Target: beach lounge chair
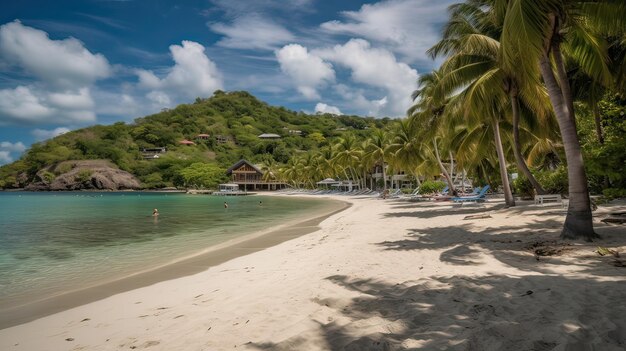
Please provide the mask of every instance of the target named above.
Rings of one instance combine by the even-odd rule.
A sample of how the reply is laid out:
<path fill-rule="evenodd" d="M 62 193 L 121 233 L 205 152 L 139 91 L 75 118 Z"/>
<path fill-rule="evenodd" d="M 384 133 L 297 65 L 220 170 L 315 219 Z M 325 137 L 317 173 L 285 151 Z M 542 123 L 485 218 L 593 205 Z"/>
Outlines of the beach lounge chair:
<path fill-rule="evenodd" d="M 452 198 L 452 201 L 459 203 L 472 202 L 484 202 L 486 193 L 490 188 L 490 187 L 491 186 L 487 185 L 486 186 L 482 188 L 478 194 L 472 196 L 468 196 L 456 197 Z"/>

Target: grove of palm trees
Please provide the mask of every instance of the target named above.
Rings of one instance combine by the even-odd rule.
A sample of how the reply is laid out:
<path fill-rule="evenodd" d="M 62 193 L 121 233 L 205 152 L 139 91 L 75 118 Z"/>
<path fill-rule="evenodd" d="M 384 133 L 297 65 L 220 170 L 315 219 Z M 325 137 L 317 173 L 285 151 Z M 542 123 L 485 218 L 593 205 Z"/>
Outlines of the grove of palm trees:
<path fill-rule="evenodd" d="M 441 40 L 427 51 L 433 59 L 442 60 L 439 69 L 422 73 L 412 94 L 414 101 L 405 118 L 398 120 L 385 130 L 373 130 L 363 141 L 348 133 L 323 149 L 294 156 L 278 174 L 295 186 L 314 187 L 316 182 L 328 177 L 355 181 L 363 187 L 387 188 L 392 185 L 388 178 L 401 171 L 413 178 L 413 187 L 419 187 L 420 182 L 437 179 L 446 183 L 455 195 L 464 190 L 454 188 L 460 177 L 473 179 L 475 185 L 487 184 L 503 193 L 506 207 L 516 206 L 514 198 L 560 192 L 570 201 L 560 238 L 592 240 L 597 237 L 592 224 L 592 203 L 590 195 L 604 195 L 607 199 L 626 195 L 625 126 L 626 86 L 626 1 L 514 0 L 468 0 L 449 7 L 449 18 L 443 29 Z M 384 166 L 382 183 L 374 184 L 371 178 L 375 166 L 382 170 Z"/>

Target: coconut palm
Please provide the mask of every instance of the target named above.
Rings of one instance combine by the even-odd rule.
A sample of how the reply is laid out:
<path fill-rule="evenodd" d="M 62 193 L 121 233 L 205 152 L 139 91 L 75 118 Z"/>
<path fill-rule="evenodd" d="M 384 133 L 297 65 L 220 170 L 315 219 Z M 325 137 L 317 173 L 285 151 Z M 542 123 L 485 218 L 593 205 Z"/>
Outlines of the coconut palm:
<path fill-rule="evenodd" d="M 505 71 L 501 62 L 499 37 L 500 33 L 500 28 L 488 11 L 488 0 L 475 0 L 450 6 L 450 20 L 444 29 L 444 38 L 428 51 L 433 58 L 443 54 L 449 55 L 442 69 L 447 73 L 442 81 L 441 88 L 447 91 L 452 91 L 465 87 L 472 82 L 482 81 L 487 84 L 485 97 L 491 97 L 492 90 L 505 93 L 510 101 L 510 108 L 505 108 L 503 112 L 511 111 L 513 130 L 513 150 L 518 169 L 531 183 L 539 195 L 545 191 L 530 171 L 524 159 L 520 139 L 520 98 L 524 107 L 532 109 L 539 120 L 545 125 L 547 105 L 547 97 L 540 85 L 521 86 L 514 76 Z"/>
<path fill-rule="evenodd" d="M 536 1 L 514 0 L 494 0 L 494 15 L 503 20 L 503 30 L 501 38 L 503 61 L 509 72 L 513 72 L 520 81 L 533 81 L 540 74 L 547 89 L 552 107 L 559 125 L 567 162 L 569 185 L 569 206 L 561 237 L 566 238 L 584 238 L 590 241 L 597 236 L 593 229 L 590 199 L 580 143 L 576 131 L 576 125 L 572 94 L 562 54 L 562 44 L 566 41 L 572 45 L 581 68 L 599 80 L 607 80 L 610 74 L 601 43 L 597 38 L 587 35 L 589 26 L 609 35 L 623 35 L 626 15 L 626 2 L 609 0 L 582 1 L 566 0 L 542 0 Z"/>
<path fill-rule="evenodd" d="M 439 86 L 444 74 L 440 71 L 433 71 L 429 73 L 421 75 L 418 81 L 418 89 L 413 92 L 412 97 L 416 103 L 406 112 L 414 125 L 419 126 L 417 131 L 418 137 L 424 140 L 428 140 L 431 145 L 435 157 L 440 168 L 441 173 L 447 181 L 450 191 L 456 195 L 456 189 L 449 173 L 443 163 L 440 154 L 440 142 L 442 138 L 442 132 L 446 124 L 444 110 L 448 99 L 440 92 Z"/>
<path fill-rule="evenodd" d="M 387 168 L 388 158 L 390 157 L 389 140 L 389 132 L 379 129 L 375 129 L 366 141 L 363 155 L 365 159 L 369 159 L 382 166 L 382 172 L 384 185 L 382 189 L 387 190 Z"/>

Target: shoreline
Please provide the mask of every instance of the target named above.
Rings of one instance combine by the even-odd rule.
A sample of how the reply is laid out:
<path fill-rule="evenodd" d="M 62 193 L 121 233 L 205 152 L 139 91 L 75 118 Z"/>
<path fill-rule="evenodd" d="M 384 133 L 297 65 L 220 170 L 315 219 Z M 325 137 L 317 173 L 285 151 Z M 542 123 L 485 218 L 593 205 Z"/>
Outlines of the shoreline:
<path fill-rule="evenodd" d="M 605 224 L 600 221 L 607 213 L 626 210 L 626 202 L 603 205 L 594 214 L 594 227 L 604 239 L 591 243 L 558 239 L 566 211 L 559 206 L 538 206 L 529 201 L 520 203 L 514 208 L 504 209 L 503 198 L 490 197 L 486 203 L 464 206 L 439 202 L 416 202 L 359 196 L 311 195 L 315 197 L 349 202 L 352 206 L 319 222 L 319 230 L 265 249 L 234 258 L 195 274 L 132 290 L 0 331 L 0 349 L 16 351 L 45 350 L 91 350 L 95 351 L 141 349 L 178 350 L 308 350 L 312 351 L 429 349 L 472 350 L 590 349 L 621 350 L 626 342 L 626 307 L 623 303 L 626 287 L 623 259 L 596 253 L 598 245 L 619 252 L 626 252 L 626 238 L 623 226 Z"/>
<path fill-rule="evenodd" d="M 30 322 L 34 320 L 67 310 L 121 293 L 155 284 L 161 282 L 196 274 L 232 259 L 254 253 L 315 231 L 319 229 L 318 225 L 327 218 L 352 206 L 349 202 L 333 199 L 328 199 L 328 206 L 309 215 L 302 216 L 286 223 L 255 232 L 208 247 L 197 253 L 187 256 L 137 272 L 94 285 L 83 287 L 51 296 L 6 308 L 0 310 L 0 330 Z"/>

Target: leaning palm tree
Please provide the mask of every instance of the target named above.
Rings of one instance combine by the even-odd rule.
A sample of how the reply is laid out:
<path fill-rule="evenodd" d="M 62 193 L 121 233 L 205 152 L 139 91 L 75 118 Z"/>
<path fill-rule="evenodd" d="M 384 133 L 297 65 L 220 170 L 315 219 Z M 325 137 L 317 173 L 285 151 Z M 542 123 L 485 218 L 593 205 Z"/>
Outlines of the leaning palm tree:
<path fill-rule="evenodd" d="M 579 65 L 592 76 L 600 79 L 609 79 L 610 74 L 601 42 L 587 35 L 589 26 L 596 28 L 598 32 L 615 35 L 623 34 L 626 15 L 626 2 L 611 0 L 580 1 L 568 0 L 540 0 L 536 1 L 516 0 L 494 0 L 494 16 L 502 19 L 503 29 L 501 38 L 503 61 L 508 71 L 514 73 L 519 81 L 535 81 L 540 74 L 547 89 L 552 107 L 559 125 L 567 162 L 569 185 L 569 206 L 561 236 L 565 238 L 584 238 L 590 241 L 597 236 L 593 229 L 590 198 L 580 143 L 576 131 L 576 124 L 572 94 L 562 54 L 562 45 L 565 40 L 573 44 L 576 51 Z"/>
<path fill-rule="evenodd" d="M 439 86 L 443 77 L 443 71 L 435 71 L 421 75 L 418 81 L 418 89 L 413 92 L 412 97 L 416 103 L 407 111 L 410 121 L 419 127 L 418 133 L 419 137 L 430 142 L 435 157 L 440 168 L 441 174 L 446 180 L 451 193 L 456 194 L 456 190 L 453 182 L 451 176 L 444 165 L 440 155 L 440 141 L 444 138 L 442 133 L 446 124 L 445 117 L 446 117 L 445 110 L 447 99 L 440 91 Z"/>

